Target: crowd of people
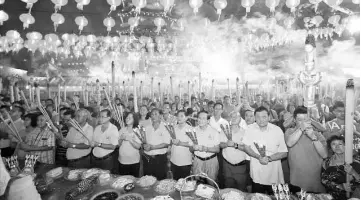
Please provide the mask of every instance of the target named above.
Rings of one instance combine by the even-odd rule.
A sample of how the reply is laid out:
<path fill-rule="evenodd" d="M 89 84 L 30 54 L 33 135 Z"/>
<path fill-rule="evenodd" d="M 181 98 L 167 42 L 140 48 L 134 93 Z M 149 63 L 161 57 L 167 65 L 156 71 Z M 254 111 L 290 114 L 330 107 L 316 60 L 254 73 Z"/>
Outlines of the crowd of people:
<path fill-rule="evenodd" d="M 80 102 L 63 101 L 57 109 L 52 99 L 40 101 L 54 123 L 48 123 L 45 116 L 37 109 L 26 107 L 23 101 L 10 102 L 10 98 L 4 95 L 0 97 L 0 111 L 4 120 L 0 125 L 0 145 L 2 158 L 16 155 L 22 165 L 27 154 L 39 155 L 37 170 L 48 165 L 66 166 L 72 168 L 99 168 L 109 170 L 115 174 L 139 176 L 152 175 L 161 180 L 171 176 L 175 179 L 184 178 L 192 174 L 204 173 L 219 184 L 220 188 L 236 188 L 243 191 L 272 194 L 272 184 L 289 183 L 291 192 L 295 193 L 303 189 L 309 192 L 320 193 L 328 193 L 338 200 L 346 199 L 346 193 L 351 192 L 354 196 L 359 196 L 359 112 L 354 113 L 354 148 L 355 158 L 351 165 L 345 163 L 345 104 L 341 101 L 334 101 L 329 97 L 322 99 L 316 96 L 316 105 L 312 110 L 304 107 L 291 98 L 286 102 L 281 100 L 265 101 L 262 95 L 257 95 L 255 102 L 249 102 L 247 98 L 241 97 L 239 101 L 229 96 L 213 101 L 206 99 L 203 93 L 199 99 L 192 95 L 190 102 L 179 96 L 169 99 L 162 99 L 162 103 L 145 98 L 141 100 L 134 106 L 133 98 L 125 99 L 115 98 L 113 104 L 121 108 L 123 121 L 118 120 L 107 99 L 100 102 L 91 101 L 87 107 Z M 9 123 L 9 116 L 22 139 L 22 143 L 13 136 L 5 123 Z M 71 125 L 70 120 L 75 120 L 82 128 L 82 133 Z M 170 125 L 174 128 L 175 137 L 172 137 Z M 347 176 L 352 177 L 349 184 L 346 180 Z M 80 99 L 77 95 L 72 99 Z"/>

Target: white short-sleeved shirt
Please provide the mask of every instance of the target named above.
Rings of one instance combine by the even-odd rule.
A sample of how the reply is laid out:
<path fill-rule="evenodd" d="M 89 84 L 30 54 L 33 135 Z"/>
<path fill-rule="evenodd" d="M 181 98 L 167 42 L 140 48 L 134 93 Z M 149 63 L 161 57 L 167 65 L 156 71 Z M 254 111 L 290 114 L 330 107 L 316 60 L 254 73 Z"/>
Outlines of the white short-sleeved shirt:
<path fill-rule="evenodd" d="M 140 161 L 140 156 L 139 149 L 134 148 L 132 144 L 128 141 L 124 140 L 121 144 L 119 148 L 119 154 L 118 161 L 122 164 L 126 165 L 139 163 Z M 119 130 L 119 136 L 124 135 L 125 137 L 129 137 L 132 140 L 138 143 L 142 143 L 141 142 L 138 137 L 137 137 L 133 131 L 133 129 L 130 133 L 127 128 L 122 128 L 124 129 Z"/>
<path fill-rule="evenodd" d="M 222 154 L 224 158 L 225 159 L 232 164 L 237 164 L 247 159 L 249 159 L 246 153 L 245 152 L 238 149 L 236 149 L 233 147 L 225 147 L 227 148 L 223 149 Z M 240 129 L 240 130 L 236 132 L 232 132 L 232 141 L 239 144 L 243 142 L 243 138 L 245 134 L 245 130 L 241 128 Z M 224 133 L 221 133 L 220 136 L 220 141 L 223 142 L 227 142 L 228 140 L 228 139 Z"/>
<path fill-rule="evenodd" d="M 150 119 L 145 120 L 139 121 L 139 125 L 145 127 L 150 126 L 152 123 Z"/>
<path fill-rule="evenodd" d="M 192 155 L 188 147 L 179 146 L 173 145 L 171 149 L 171 156 L 170 161 L 174 164 L 178 166 L 182 166 L 191 165 L 192 163 Z M 191 144 L 192 142 L 190 138 L 186 135 L 186 131 L 192 128 L 192 127 L 187 124 L 182 128 L 180 129 L 178 125 L 174 126 L 175 133 L 176 135 L 176 139 L 180 140 L 182 142 L 187 142 Z"/>
<path fill-rule="evenodd" d="M 147 144 L 154 145 L 158 145 L 163 143 L 170 144 L 171 138 L 168 131 L 167 131 L 163 122 L 161 122 L 158 128 L 158 129 L 155 130 L 153 126 L 154 125 L 152 125 L 145 127 L 146 140 Z M 148 155 L 159 155 L 167 153 L 167 148 L 161 148 L 163 149 L 158 149 L 144 152 Z"/>
<path fill-rule="evenodd" d="M 254 152 L 259 153 L 254 143 L 262 144 L 266 146 L 266 156 L 270 156 L 276 153 L 283 152 L 288 152 L 288 150 L 284 139 L 284 135 L 282 131 L 279 127 L 272 124 L 268 123 L 267 130 L 261 131 L 257 123 L 255 123 L 248 126 L 243 139 L 244 144 L 250 146 Z M 278 183 L 284 183 L 283 170 L 282 172 L 281 160 L 273 161 L 265 165 L 260 164 L 256 158 L 250 157 L 250 175 L 254 182 L 265 185 L 270 185 Z"/>
<path fill-rule="evenodd" d="M 209 125 L 217 131 L 219 132 L 217 133 L 221 133 L 222 131 L 221 127 L 219 126 L 222 125 L 225 127 L 226 127 L 226 125 L 229 125 L 228 121 L 221 117 L 217 122 L 214 117 L 215 116 L 212 116 L 209 121 Z"/>
<path fill-rule="evenodd" d="M 87 123 L 86 123 L 82 128 L 83 132 L 85 133 L 87 138 L 85 138 L 82 134 L 72 127 L 70 128 L 65 140 L 71 143 L 78 144 L 84 143 L 85 144 L 90 145 L 88 139 L 91 141 L 92 141 L 93 137 L 94 128 Z M 85 149 L 78 149 L 69 147 L 66 152 L 66 156 L 68 160 L 77 159 L 87 155 L 91 152 L 91 148 Z"/>
<path fill-rule="evenodd" d="M 241 117 L 241 120 L 239 126 L 243 129 L 245 130 L 247 127 L 248 126 L 245 120 Z"/>
<path fill-rule="evenodd" d="M 94 131 L 93 140 L 95 142 L 99 143 L 116 145 L 118 144 L 119 136 L 119 134 L 116 126 L 110 123 L 107 129 L 103 132 L 102 133 L 101 127 L 102 125 L 97 126 Z M 93 155 L 96 157 L 100 158 L 105 156 L 114 151 L 115 150 L 102 149 L 104 148 L 99 147 L 95 147 L 93 150 Z"/>
<path fill-rule="evenodd" d="M 210 126 L 206 126 L 208 127 L 204 130 L 200 129 L 199 126 L 194 129 L 195 130 L 198 142 L 198 146 L 199 145 L 207 147 L 212 147 L 216 146 L 220 144 L 220 135 L 215 129 Z M 195 151 L 195 155 L 204 158 L 206 158 L 211 156 L 215 154 L 214 153 L 206 152 Z"/>

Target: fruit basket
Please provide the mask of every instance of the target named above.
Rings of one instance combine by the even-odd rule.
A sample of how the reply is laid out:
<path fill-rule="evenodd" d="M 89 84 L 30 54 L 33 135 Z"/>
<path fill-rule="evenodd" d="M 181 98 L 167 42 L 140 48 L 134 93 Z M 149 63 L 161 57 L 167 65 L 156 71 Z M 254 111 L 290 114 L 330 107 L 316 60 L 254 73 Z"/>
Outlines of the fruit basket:
<path fill-rule="evenodd" d="M 180 189 L 180 194 L 181 200 L 195 200 L 193 199 L 200 200 L 221 200 L 220 191 L 220 189 L 218 185 L 214 180 L 210 178 L 205 173 L 201 173 L 196 175 L 191 175 L 185 178 L 185 183 L 190 179 L 193 178 L 204 178 L 208 180 L 216 186 L 214 187 L 209 185 L 201 184 L 197 185 L 197 189 L 195 191 L 187 192 L 183 192 L 183 187 L 186 185 L 184 184 Z"/>

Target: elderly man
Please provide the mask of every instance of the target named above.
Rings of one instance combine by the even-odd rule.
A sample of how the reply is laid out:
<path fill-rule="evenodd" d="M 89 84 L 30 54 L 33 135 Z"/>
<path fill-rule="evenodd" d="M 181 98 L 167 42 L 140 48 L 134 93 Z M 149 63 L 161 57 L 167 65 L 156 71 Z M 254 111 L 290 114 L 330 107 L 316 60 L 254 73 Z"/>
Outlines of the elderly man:
<path fill-rule="evenodd" d="M 243 139 L 245 151 L 251 157 L 250 162 L 250 175 L 252 179 L 252 193 L 261 193 L 272 194 L 273 192 L 271 184 L 285 183 L 281 164 L 281 159 L 286 157 L 288 151 L 285 143 L 283 131 L 279 127 L 269 123 L 269 112 L 265 107 L 261 106 L 255 110 L 255 115 L 256 123 L 249 126 Z"/>
<path fill-rule="evenodd" d="M 87 135 L 83 135 L 73 127 L 70 128 L 65 140 L 62 141 L 61 145 L 65 148 L 67 148 L 66 155 L 68 162 L 68 167 L 79 168 L 90 168 L 91 143 L 93 136 L 93 127 L 88 124 L 87 120 L 89 116 L 89 112 L 84 109 L 79 109 L 75 114 L 75 119 L 79 124 L 82 128 L 83 132 Z"/>

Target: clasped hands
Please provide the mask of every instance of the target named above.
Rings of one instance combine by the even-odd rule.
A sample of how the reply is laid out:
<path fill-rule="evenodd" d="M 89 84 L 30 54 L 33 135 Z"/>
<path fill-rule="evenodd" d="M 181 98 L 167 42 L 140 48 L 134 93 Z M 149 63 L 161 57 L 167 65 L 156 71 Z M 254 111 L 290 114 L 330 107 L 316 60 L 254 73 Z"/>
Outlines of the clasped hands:
<path fill-rule="evenodd" d="M 195 145 L 191 146 L 188 148 L 193 149 L 193 151 L 207 152 L 208 148 L 208 147 L 200 145 Z"/>

